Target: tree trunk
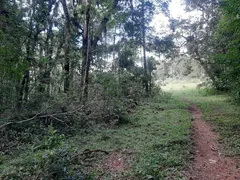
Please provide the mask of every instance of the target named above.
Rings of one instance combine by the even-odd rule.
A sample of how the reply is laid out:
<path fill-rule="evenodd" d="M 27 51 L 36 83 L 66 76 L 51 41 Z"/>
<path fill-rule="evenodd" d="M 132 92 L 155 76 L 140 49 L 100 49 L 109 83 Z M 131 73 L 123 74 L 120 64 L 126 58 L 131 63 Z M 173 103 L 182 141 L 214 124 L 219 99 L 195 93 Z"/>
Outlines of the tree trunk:
<path fill-rule="evenodd" d="M 103 33 L 107 26 L 107 22 L 109 21 L 109 17 L 112 15 L 112 11 L 110 9 L 109 12 L 102 20 L 98 28 L 91 39 L 91 44 L 89 44 L 89 30 L 90 16 L 90 12 L 91 0 L 82 0 L 82 3 L 85 5 L 86 9 L 85 14 L 85 18 L 83 34 L 83 38 L 82 55 L 83 57 L 81 75 L 81 84 L 80 82 L 81 88 L 81 100 L 82 100 L 84 104 L 88 98 L 88 94 L 89 76 L 90 64 L 92 57 L 92 56 L 91 52 L 95 51 L 97 46 L 97 44 L 101 37 Z M 114 11 L 117 7 L 118 1 L 120 0 L 114 0 L 113 3 L 112 10 Z"/>
<path fill-rule="evenodd" d="M 145 2 L 143 0 L 142 5 L 142 40 L 143 56 L 144 72 L 144 81 L 146 94 L 147 96 L 149 91 L 148 80 L 147 64 L 146 53 L 146 34 L 145 19 L 145 10 L 144 6 Z"/>
<path fill-rule="evenodd" d="M 61 0 L 64 12 L 66 18 L 65 23 L 65 34 L 64 51 L 64 60 L 65 58 L 64 65 L 64 70 L 65 74 L 64 81 L 64 93 L 68 93 L 68 92 L 70 88 L 70 62 L 69 55 L 70 49 L 71 31 L 70 17 L 69 14 L 67 7 L 66 0 Z"/>
<path fill-rule="evenodd" d="M 23 104 L 23 99 L 25 103 L 26 101 L 27 103 L 28 98 L 29 88 L 30 78 L 30 74 L 29 69 L 27 69 L 23 78 L 21 82 L 20 88 L 19 91 L 19 98 L 17 103 L 17 107 L 19 111 L 21 109 Z"/>
<path fill-rule="evenodd" d="M 29 46 L 31 46 L 32 29 L 32 20 L 31 20 L 29 25 L 30 31 L 28 37 L 27 45 L 26 46 L 26 54 L 27 68 L 24 75 L 22 80 L 21 83 L 19 91 L 19 96 L 17 104 L 17 108 L 20 110 L 22 106 L 23 102 L 23 99 L 26 103 L 28 99 L 29 88 L 30 78 L 30 70 L 31 49 L 33 49 Z"/>
<path fill-rule="evenodd" d="M 114 28 L 113 43 L 113 70 L 115 73 L 116 75 L 117 71 L 117 65 L 118 67 L 117 63 L 117 60 L 115 56 L 116 51 L 115 53 L 116 49 L 115 51 L 116 41 L 116 27 Z"/>
<path fill-rule="evenodd" d="M 83 32 L 83 37 L 82 54 L 83 59 L 82 61 L 81 78 L 81 83 L 80 81 L 81 88 L 81 92 L 80 97 L 83 103 L 84 103 L 87 101 L 88 97 L 88 80 L 90 65 L 90 61 L 91 59 L 89 55 L 89 32 L 90 14 L 90 2 L 87 1 L 89 0 L 84 0 L 83 2 L 86 8 L 85 17 L 84 27 Z"/>
<path fill-rule="evenodd" d="M 54 23 L 52 19 L 56 14 L 56 12 L 58 8 L 58 3 L 56 3 L 54 9 L 52 10 L 53 7 L 55 2 L 53 1 L 49 1 L 48 8 L 48 15 L 51 16 L 47 19 L 48 27 L 47 32 L 47 36 L 45 42 L 45 46 L 44 44 L 45 49 L 46 57 L 48 61 L 44 66 L 43 73 L 43 77 L 41 77 L 40 82 L 42 83 L 42 87 L 40 87 L 40 92 L 45 93 L 47 97 L 50 96 L 50 90 L 51 74 L 53 63 L 53 57 L 52 59 L 53 53 L 53 40 L 54 36 L 53 31 L 53 27 Z M 50 15 L 52 11 L 53 11 L 53 15 Z M 38 39 L 34 40 L 37 41 L 37 40 Z"/>

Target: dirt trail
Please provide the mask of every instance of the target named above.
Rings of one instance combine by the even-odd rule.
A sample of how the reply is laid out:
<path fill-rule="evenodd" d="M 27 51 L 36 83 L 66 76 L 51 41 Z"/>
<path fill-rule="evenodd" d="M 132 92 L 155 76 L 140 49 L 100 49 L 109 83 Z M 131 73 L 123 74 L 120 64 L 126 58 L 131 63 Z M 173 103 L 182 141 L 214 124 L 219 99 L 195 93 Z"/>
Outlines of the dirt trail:
<path fill-rule="evenodd" d="M 219 151 L 219 145 L 218 141 L 219 135 L 211 130 L 211 126 L 202 120 L 202 113 L 200 109 L 195 105 L 191 105 L 188 110 L 192 113 L 193 119 L 193 127 L 194 131 L 193 134 L 193 138 L 195 146 L 194 153 L 194 160 L 190 169 L 188 173 L 188 179 L 191 180 L 240 180 L 240 172 L 239 168 L 234 160 L 228 157 L 224 157 Z"/>

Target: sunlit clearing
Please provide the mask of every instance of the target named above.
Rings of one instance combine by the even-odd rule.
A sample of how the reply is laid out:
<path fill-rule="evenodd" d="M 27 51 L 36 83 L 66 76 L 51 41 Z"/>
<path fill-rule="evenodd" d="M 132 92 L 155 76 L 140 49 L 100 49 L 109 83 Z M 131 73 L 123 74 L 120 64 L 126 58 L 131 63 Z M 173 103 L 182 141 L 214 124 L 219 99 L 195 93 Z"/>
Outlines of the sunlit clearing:
<path fill-rule="evenodd" d="M 165 91 L 171 91 L 189 89 L 196 89 L 198 85 L 200 82 L 201 81 L 197 82 L 187 82 L 181 81 L 179 82 L 175 82 L 166 84 L 165 86 L 161 86 L 162 90 Z"/>

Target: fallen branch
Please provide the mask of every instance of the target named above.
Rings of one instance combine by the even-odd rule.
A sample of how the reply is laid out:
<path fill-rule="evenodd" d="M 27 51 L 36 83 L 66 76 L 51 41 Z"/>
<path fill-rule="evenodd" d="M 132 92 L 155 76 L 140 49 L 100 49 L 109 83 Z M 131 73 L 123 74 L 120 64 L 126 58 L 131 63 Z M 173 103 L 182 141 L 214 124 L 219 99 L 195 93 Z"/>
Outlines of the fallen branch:
<path fill-rule="evenodd" d="M 80 155 L 80 156 L 85 155 L 85 156 L 89 156 L 89 154 L 94 153 L 101 152 L 102 153 L 109 154 L 110 152 L 104 150 L 98 149 L 93 150 L 85 149 L 87 150 L 82 151 L 84 152 L 78 153 L 74 155 L 70 158 L 71 160 Z"/>
<path fill-rule="evenodd" d="M 109 154 L 109 152 L 104 150 L 99 149 L 91 150 L 87 149 L 85 150 L 80 154 L 84 155 L 94 153 L 99 152 L 107 154 Z"/>
<path fill-rule="evenodd" d="M 51 107 L 48 107 L 42 111 L 38 113 L 32 117 L 27 119 L 15 122 L 9 122 L 4 124 L 0 126 L 0 129 L 4 128 L 10 125 L 13 125 L 20 124 L 32 121 L 36 119 L 37 118 L 51 118 L 60 122 L 65 123 L 64 121 L 56 117 L 56 116 L 63 115 L 67 115 L 72 114 L 83 109 L 86 106 L 90 105 L 94 103 L 97 103 L 95 102 L 90 102 L 90 103 L 84 106 L 85 105 L 80 106 L 77 108 L 71 111 L 64 112 L 60 113 L 55 113 L 47 115 L 48 114 L 44 115 L 41 115 Z"/>
<path fill-rule="evenodd" d="M 32 117 L 28 119 L 23 120 L 15 122 L 9 122 L 4 124 L 0 126 L 0 130 L 1 129 L 9 125 L 18 124 L 20 124 L 34 120 L 34 119 L 46 111 L 48 108 L 47 108 L 42 111 L 38 113 Z"/>

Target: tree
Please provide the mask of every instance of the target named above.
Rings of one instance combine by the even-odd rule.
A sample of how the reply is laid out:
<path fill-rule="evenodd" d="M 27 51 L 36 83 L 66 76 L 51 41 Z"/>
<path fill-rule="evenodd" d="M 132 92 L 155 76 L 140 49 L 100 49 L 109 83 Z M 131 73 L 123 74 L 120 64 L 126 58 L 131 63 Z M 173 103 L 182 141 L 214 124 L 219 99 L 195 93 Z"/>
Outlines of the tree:
<path fill-rule="evenodd" d="M 214 34 L 220 15 L 219 9 L 219 5 L 217 1 L 201 0 L 188 0 L 186 2 L 188 11 L 196 10 L 202 14 L 198 18 L 192 19 L 172 20 L 172 29 L 174 29 L 177 36 L 185 42 L 184 44 L 192 58 L 198 61 L 202 66 L 205 70 L 206 73 L 211 80 L 213 85 L 217 89 L 221 90 L 221 85 L 219 82 L 219 72 L 221 72 L 221 68 L 215 61 L 213 56 L 217 52 L 215 39 L 214 38 Z"/>
<path fill-rule="evenodd" d="M 81 98 L 84 103 L 88 98 L 89 73 L 90 68 L 90 64 L 92 60 L 93 53 L 96 49 L 98 43 L 101 38 L 103 33 L 107 27 L 107 24 L 111 19 L 116 10 L 117 7 L 120 0 L 115 0 L 108 2 L 107 1 L 97 2 L 85 0 L 81 2 L 84 7 L 84 20 L 83 33 L 82 40 L 83 38 L 82 55 L 83 57 L 81 75 L 81 82 L 80 84 L 82 89 L 81 94 Z M 94 30 L 94 34 L 90 34 L 90 23 L 92 19 L 93 21 L 93 17 L 91 17 L 91 10 L 92 12 L 94 8 L 99 8 L 102 7 L 106 7 L 106 9 L 98 20 L 100 22 L 98 26 L 93 26 Z"/>
<path fill-rule="evenodd" d="M 238 29 L 240 24 L 239 13 L 239 9 L 240 3 L 237 1 L 228 0 L 230 1 L 224 1 L 221 5 L 222 14 L 215 33 L 214 32 L 215 38 L 217 51 L 214 57 L 217 64 L 221 67 L 221 71 L 219 72 L 219 76 L 222 88 L 227 88 L 231 91 L 234 98 L 239 101 L 240 99 L 240 93 L 239 89 L 240 85 L 240 74 L 239 76 L 240 68 L 240 63 L 239 58 L 240 52 L 239 48 L 240 38 L 240 33 Z"/>
<path fill-rule="evenodd" d="M 0 74 L 1 78 L 0 83 L 1 89 L 0 87 L 1 103 L 3 105 L 2 109 L 13 107 L 15 107 L 16 103 L 19 104 L 18 98 L 21 93 L 19 93 L 19 83 L 22 76 L 26 70 L 27 66 L 27 62 L 23 59 L 24 53 L 21 46 L 24 41 L 26 33 L 22 19 L 22 13 L 18 8 L 16 3 L 11 3 L 7 1 L 1 1 L 0 8 L 0 39 L 1 43 L 0 48 L 0 70 L 1 68 Z M 14 86 L 16 88 L 10 88 Z"/>
<path fill-rule="evenodd" d="M 96 73 L 109 72 L 113 71 L 118 87 L 122 86 L 125 78 L 130 80 L 132 83 L 134 78 L 137 83 L 143 86 L 147 96 L 150 92 L 152 83 L 151 78 L 151 61 L 148 65 L 148 52 L 154 52 L 158 48 L 152 41 L 150 22 L 155 12 L 155 5 L 153 1 L 147 0 L 138 0 L 134 1 L 128 0 L 105 0 L 101 1 L 93 0 L 70 1 L 62 0 L 56 0 L 44 1 L 34 0 L 30 1 L 24 0 L 22 1 L 1 1 L 0 35 L 1 41 L 1 60 L 0 65 L 4 70 L 1 75 L 2 95 L 2 101 L 7 102 L 8 93 L 8 88 L 6 84 L 10 82 L 15 87 L 14 92 L 8 94 L 14 94 L 14 107 L 18 106 L 19 113 L 28 108 L 34 109 L 33 104 L 38 109 L 45 107 L 60 97 L 80 97 L 81 103 L 85 104 L 89 100 L 89 92 L 94 92 L 94 78 Z M 144 53 L 139 54 L 140 48 Z M 113 68 L 108 68 L 110 63 Z M 139 64 L 141 59 L 142 65 Z"/>
<path fill-rule="evenodd" d="M 141 0 L 136 2 L 136 8 L 131 2 L 131 15 L 128 22 L 125 25 L 125 29 L 130 37 L 135 40 L 136 45 L 141 46 L 143 51 L 143 58 L 144 78 L 144 83 L 146 94 L 147 96 L 149 92 L 149 74 L 147 66 L 147 52 L 146 54 L 147 48 L 146 37 L 150 29 L 149 24 L 151 22 L 154 12 L 154 6 L 152 2 L 150 1 Z"/>
<path fill-rule="evenodd" d="M 71 21 L 69 11 L 67 5 L 66 0 L 61 0 L 61 1 L 63 8 L 65 16 L 65 25 L 64 30 L 65 34 L 64 47 L 64 60 L 65 58 L 64 67 L 65 74 L 64 87 L 64 92 L 67 93 L 68 93 L 70 86 L 70 60 L 69 56 L 70 50 L 71 32 Z"/>

